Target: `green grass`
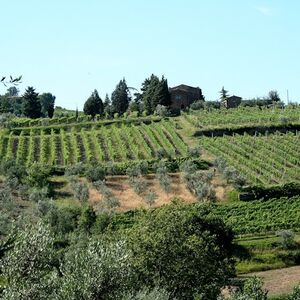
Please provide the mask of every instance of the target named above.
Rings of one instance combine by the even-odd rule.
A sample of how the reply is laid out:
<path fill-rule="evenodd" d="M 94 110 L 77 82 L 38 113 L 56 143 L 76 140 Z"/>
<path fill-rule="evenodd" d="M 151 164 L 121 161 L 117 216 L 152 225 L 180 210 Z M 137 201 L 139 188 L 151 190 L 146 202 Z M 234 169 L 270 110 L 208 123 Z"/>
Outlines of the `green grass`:
<path fill-rule="evenodd" d="M 282 249 L 280 245 L 280 238 L 273 234 L 274 235 L 259 236 L 247 237 L 241 238 L 236 240 L 237 244 L 241 247 L 238 253 L 237 258 L 237 274 L 244 274 L 254 272 L 270 270 L 288 267 L 300 264 L 300 235 L 295 235 L 295 241 L 298 242 L 298 246 L 294 249 Z"/>

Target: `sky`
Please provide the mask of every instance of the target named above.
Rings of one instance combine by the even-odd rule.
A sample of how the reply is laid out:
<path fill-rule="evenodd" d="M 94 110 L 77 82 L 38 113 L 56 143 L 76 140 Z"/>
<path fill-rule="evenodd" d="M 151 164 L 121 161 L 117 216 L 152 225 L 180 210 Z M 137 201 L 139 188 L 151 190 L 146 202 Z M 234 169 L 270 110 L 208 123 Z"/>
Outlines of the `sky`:
<path fill-rule="evenodd" d="M 27 86 L 33 86 L 39 93 L 50 92 L 56 96 L 56 105 L 72 109 L 82 109 L 84 102 L 95 88 L 103 99 L 106 93 L 111 94 L 119 80 L 125 78 L 129 87 L 140 89 L 142 82 L 153 73 L 167 78 L 170 87 L 182 84 L 200 87 L 207 101 L 219 99 L 219 92 L 223 85 L 230 95 L 237 95 L 247 99 L 266 96 L 270 90 L 277 90 L 285 102 L 288 89 L 290 101 L 300 102 L 300 20 L 299 16 L 300 0 L 274 0 L 270 1 L 252 0 L 84 0 L 0 0 L 1 15 L 0 20 L 1 31 L 0 54 L 0 75 L 24 76 L 19 89 L 22 94 Z M 5 88 L 0 85 L 0 94 L 5 93 Z"/>

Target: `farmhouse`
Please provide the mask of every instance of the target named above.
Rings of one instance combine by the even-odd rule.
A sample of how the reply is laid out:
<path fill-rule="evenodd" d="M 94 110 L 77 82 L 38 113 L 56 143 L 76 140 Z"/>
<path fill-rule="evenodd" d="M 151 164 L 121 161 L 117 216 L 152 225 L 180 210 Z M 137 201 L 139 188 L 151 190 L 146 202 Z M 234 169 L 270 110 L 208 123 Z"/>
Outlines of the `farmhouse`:
<path fill-rule="evenodd" d="M 180 85 L 169 89 L 169 90 L 171 97 L 172 105 L 171 103 L 171 108 L 176 109 L 184 109 L 189 106 L 194 102 L 198 100 L 204 100 L 204 98 L 202 94 L 202 90 L 198 87 L 193 87 L 186 85 L 182 84 Z"/>
<path fill-rule="evenodd" d="M 238 107 L 241 103 L 242 99 L 242 97 L 237 96 L 233 95 L 231 96 L 226 98 L 224 102 L 223 101 L 223 105 L 227 108 L 234 108 Z"/>

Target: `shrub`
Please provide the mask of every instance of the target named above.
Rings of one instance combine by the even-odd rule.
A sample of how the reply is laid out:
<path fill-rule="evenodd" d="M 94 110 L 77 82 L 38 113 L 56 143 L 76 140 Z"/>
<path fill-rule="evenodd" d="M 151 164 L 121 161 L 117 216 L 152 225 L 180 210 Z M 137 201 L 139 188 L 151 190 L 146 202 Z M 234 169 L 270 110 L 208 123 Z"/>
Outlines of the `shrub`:
<path fill-rule="evenodd" d="M 89 196 L 89 192 L 88 185 L 85 183 L 82 182 L 72 183 L 72 190 L 75 198 L 82 202 L 86 202 L 88 200 Z"/>
<path fill-rule="evenodd" d="M 48 188 L 46 187 L 42 188 L 34 188 L 29 195 L 29 201 L 37 203 L 40 201 L 46 201 L 48 196 Z"/>
<path fill-rule="evenodd" d="M 156 108 L 155 112 L 158 116 L 165 117 L 169 116 L 170 114 L 170 113 L 167 107 L 162 105 L 157 105 Z"/>
<path fill-rule="evenodd" d="M 42 188 L 48 185 L 48 178 L 50 175 L 50 168 L 47 167 L 38 163 L 34 162 L 27 171 L 28 174 L 27 179 L 28 184 L 33 187 L 37 187 Z"/>
<path fill-rule="evenodd" d="M 93 209 L 90 205 L 85 205 L 87 206 L 84 206 L 81 212 L 78 223 L 79 228 L 83 229 L 85 231 L 89 232 L 96 220 L 96 215 Z"/>
<path fill-rule="evenodd" d="M 191 109 L 194 110 L 199 110 L 204 109 L 204 106 L 205 102 L 200 100 L 193 102 L 190 106 Z"/>
<path fill-rule="evenodd" d="M 66 168 L 65 172 L 65 176 L 70 176 L 81 175 L 85 173 L 86 166 L 81 162 L 78 163 L 73 165 L 72 165 Z"/>
<path fill-rule="evenodd" d="M 199 146 L 191 148 L 188 149 L 188 157 L 195 157 L 195 158 L 199 157 L 202 153 L 201 147 Z"/>
<path fill-rule="evenodd" d="M 85 175 L 87 179 L 91 182 L 94 182 L 100 180 L 104 180 L 105 178 L 105 169 L 101 166 L 89 166 L 86 170 Z"/>
<path fill-rule="evenodd" d="M 267 300 L 267 297 L 268 291 L 262 288 L 263 284 L 261 280 L 261 279 L 254 277 L 246 280 L 243 287 L 232 294 L 228 299 L 229 300 Z"/>
<path fill-rule="evenodd" d="M 277 231 L 277 236 L 278 234 L 280 240 L 279 241 L 280 244 L 283 249 L 291 249 L 295 247 L 295 235 L 292 231 L 288 230 L 283 230 L 278 232 Z"/>
<path fill-rule="evenodd" d="M 155 192 L 151 192 L 149 193 L 146 195 L 145 195 L 144 199 L 145 203 L 149 205 L 150 206 L 154 205 L 156 200 L 158 197 L 158 196 Z"/>

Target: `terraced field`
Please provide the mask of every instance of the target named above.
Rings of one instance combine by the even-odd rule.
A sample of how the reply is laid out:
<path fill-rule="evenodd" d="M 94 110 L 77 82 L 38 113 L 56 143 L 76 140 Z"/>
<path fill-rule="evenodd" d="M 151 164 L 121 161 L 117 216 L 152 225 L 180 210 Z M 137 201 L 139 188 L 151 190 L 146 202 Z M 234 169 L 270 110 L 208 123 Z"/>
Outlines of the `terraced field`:
<path fill-rule="evenodd" d="M 222 128 L 238 127 L 248 125 L 254 126 L 258 126 L 265 125 L 263 126 L 271 125 L 300 124 L 300 108 L 287 108 L 283 109 L 277 108 L 273 109 L 269 108 L 253 108 L 241 107 L 236 109 L 221 109 L 209 111 L 205 110 L 201 110 L 195 111 L 191 110 L 187 113 L 183 113 L 183 118 L 195 128 L 211 128 L 215 127 Z"/>
<path fill-rule="evenodd" d="M 216 157 L 224 157 L 228 163 L 233 166 L 243 174 L 247 178 L 249 183 L 254 184 L 267 185 L 282 184 L 290 182 L 300 182 L 300 133 L 290 133 L 285 134 L 277 134 L 252 136 L 246 134 L 242 135 L 226 136 L 213 138 L 201 137 L 200 144 Z"/>
<path fill-rule="evenodd" d="M 85 162 L 89 163 L 98 162 L 109 162 L 107 161 L 119 162 L 148 159 L 159 157 L 171 157 L 186 156 L 188 148 L 176 131 L 173 122 L 166 119 L 158 122 L 135 124 L 118 123 L 104 126 L 87 128 L 76 126 L 66 128 L 62 126 L 53 128 L 46 127 L 42 128 L 35 127 L 22 129 L 17 133 L 13 130 L 8 134 L 2 134 L 0 137 L 0 160 L 15 159 L 17 162 L 29 165 L 36 161 L 46 165 L 64 166 L 80 162 Z"/>

